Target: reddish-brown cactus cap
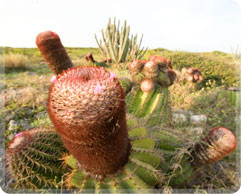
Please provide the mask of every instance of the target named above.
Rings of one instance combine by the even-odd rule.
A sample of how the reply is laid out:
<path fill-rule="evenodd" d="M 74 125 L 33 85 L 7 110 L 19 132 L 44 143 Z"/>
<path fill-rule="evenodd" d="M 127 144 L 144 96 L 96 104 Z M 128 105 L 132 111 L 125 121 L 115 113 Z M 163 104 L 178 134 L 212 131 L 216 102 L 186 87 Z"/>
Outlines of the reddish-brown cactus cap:
<path fill-rule="evenodd" d="M 67 69 L 73 67 L 73 65 L 64 47 L 63 46 L 59 37 L 57 34 L 51 31 L 47 31 L 39 34 L 36 39 L 36 43 L 42 55 L 46 61 L 49 65 L 50 69 L 57 75 L 61 73 L 62 73 L 62 71 Z"/>
<path fill-rule="evenodd" d="M 202 142 L 197 143 L 194 147 L 194 151 L 192 152 L 193 158 L 194 158 L 193 163 L 197 165 L 204 165 L 216 162 L 216 161 L 220 160 L 226 156 L 230 153 L 235 149 L 237 145 L 237 141 L 235 136 L 231 131 L 226 128 L 222 127 L 216 127 L 211 130 L 205 137 Z"/>
<path fill-rule="evenodd" d="M 101 176 L 110 175 L 116 172 L 127 162 L 129 154 L 129 143 L 126 123 L 125 104 L 125 97 L 123 89 L 114 74 L 107 71 L 103 68 L 91 67 L 81 67 L 79 68 L 73 68 L 69 69 L 58 76 L 56 81 L 52 85 L 49 95 L 48 102 L 48 113 L 57 131 L 61 136 L 65 145 L 68 149 L 79 162 L 83 169 L 93 175 L 97 175 Z"/>
<path fill-rule="evenodd" d="M 25 132 L 21 132 L 15 135 L 15 136 L 8 145 L 7 150 L 8 153 L 13 153 L 20 152 L 20 150 L 21 150 L 28 146 L 28 144 L 32 142 L 33 140 L 33 138 L 29 131 L 23 131 Z"/>
<path fill-rule="evenodd" d="M 149 79 L 147 78 L 143 80 L 140 82 L 141 91 L 142 90 L 144 92 L 149 92 L 153 91 L 156 85 L 156 83 L 153 79 Z"/>

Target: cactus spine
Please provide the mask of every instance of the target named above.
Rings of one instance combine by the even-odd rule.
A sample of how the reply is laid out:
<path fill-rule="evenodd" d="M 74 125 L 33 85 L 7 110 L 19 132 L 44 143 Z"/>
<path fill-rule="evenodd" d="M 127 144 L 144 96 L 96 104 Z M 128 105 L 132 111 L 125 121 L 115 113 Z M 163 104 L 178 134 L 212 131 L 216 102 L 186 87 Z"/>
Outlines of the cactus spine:
<path fill-rule="evenodd" d="M 101 39 L 99 42 L 96 35 L 95 36 L 96 41 L 100 50 L 100 51 L 105 58 L 111 58 L 112 62 L 116 64 L 122 63 L 130 60 L 139 59 L 143 57 L 147 49 L 144 50 L 144 46 L 141 50 L 141 44 L 143 36 L 142 34 L 142 36 L 138 46 L 137 40 L 137 36 L 136 34 L 133 38 L 133 34 L 130 39 L 129 37 L 130 31 L 130 26 L 127 26 L 127 24 L 125 20 L 124 23 L 123 27 L 119 31 L 120 21 L 118 21 L 118 25 L 116 27 L 116 21 L 114 18 L 114 22 L 115 23 L 111 24 L 111 20 L 110 18 L 105 33 L 102 29 L 101 34 L 102 32 L 103 45 Z"/>
<path fill-rule="evenodd" d="M 9 144 L 6 151 L 6 157 L 7 171 L 13 179 L 13 185 L 15 188 L 30 189 L 50 188 L 52 189 L 61 188 L 61 182 L 65 173 L 67 173 L 68 169 L 63 167 L 60 159 L 64 154 L 68 152 L 64 146 L 60 138 L 53 129 L 36 128 L 31 130 L 20 133 L 15 136 Z"/>

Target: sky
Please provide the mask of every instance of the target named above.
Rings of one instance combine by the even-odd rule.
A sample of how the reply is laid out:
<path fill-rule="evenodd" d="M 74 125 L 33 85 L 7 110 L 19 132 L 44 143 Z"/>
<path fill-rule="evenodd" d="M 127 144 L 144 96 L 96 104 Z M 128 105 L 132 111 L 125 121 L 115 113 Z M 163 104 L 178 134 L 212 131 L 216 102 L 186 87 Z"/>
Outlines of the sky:
<path fill-rule="evenodd" d="M 158 48 L 163 48 L 173 50 L 179 50 L 197 52 L 210 51 L 217 50 L 226 52 L 230 52 L 238 47 L 241 48 L 241 0 L 0 0 L 0 46 L 21 47 L 36 47 L 35 40 L 38 33 L 48 30 L 56 32 L 60 37 L 64 46 L 69 47 L 98 47 L 94 35 L 96 34 L 99 39 L 101 36 L 101 29 L 105 29 L 109 18 L 114 18 L 119 19 L 122 25 L 125 19 L 131 30 L 131 34 L 138 34 L 139 38 L 143 34 L 143 38 L 142 45 L 151 49 Z"/>

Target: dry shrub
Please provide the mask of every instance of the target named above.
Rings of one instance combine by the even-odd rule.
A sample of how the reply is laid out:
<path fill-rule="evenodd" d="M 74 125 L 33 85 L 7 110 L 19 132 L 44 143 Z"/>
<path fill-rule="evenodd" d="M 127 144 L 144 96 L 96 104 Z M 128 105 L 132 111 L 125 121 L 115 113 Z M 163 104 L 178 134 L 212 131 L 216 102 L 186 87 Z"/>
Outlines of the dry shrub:
<path fill-rule="evenodd" d="M 203 90 L 196 90 L 193 83 L 184 83 L 183 79 L 183 75 L 180 72 L 176 71 L 175 71 L 177 74 L 177 79 L 174 83 L 170 88 L 170 95 L 172 107 L 176 108 L 177 109 L 181 108 L 185 109 L 189 109 L 190 108 L 192 104 L 194 99 L 199 96 L 203 93 Z"/>
<path fill-rule="evenodd" d="M 30 61 L 28 57 L 22 54 L 14 54 L 11 53 L 7 54 L 5 56 L 1 55 L 0 58 L 0 62 L 1 66 L 5 66 L 6 69 L 26 69 L 27 67 L 30 63 Z"/>
<path fill-rule="evenodd" d="M 27 105 L 35 107 L 35 106 L 44 105 L 46 101 L 47 97 L 47 93 L 45 88 L 38 88 L 38 89 L 31 87 L 27 87 L 25 88 L 21 88 L 16 90 L 12 88 L 9 89 L 5 91 L 5 105 L 10 104 L 8 103 L 13 102 L 17 104 L 18 105 Z"/>

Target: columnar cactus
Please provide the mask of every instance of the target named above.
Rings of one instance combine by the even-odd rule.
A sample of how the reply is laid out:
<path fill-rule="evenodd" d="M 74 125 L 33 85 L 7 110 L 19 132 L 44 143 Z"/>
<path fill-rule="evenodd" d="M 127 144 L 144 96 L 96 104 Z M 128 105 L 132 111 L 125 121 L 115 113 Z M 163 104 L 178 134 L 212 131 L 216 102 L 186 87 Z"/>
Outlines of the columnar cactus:
<path fill-rule="evenodd" d="M 61 139 L 56 133 L 53 129 L 35 128 L 37 129 L 30 130 L 17 134 L 12 140 L 9 144 L 6 150 L 6 159 L 7 173 L 10 173 L 11 177 L 13 180 L 13 187 L 17 188 L 26 189 L 55 188 L 53 189 L 60 188 L 64 177 L 64 174 L 68 172 L 68 168 L 63 168 L 60 158 L 68 152 L 64 146 Z"/>
<path fill-rule="evenodd" d="M 131 92 L 127 95 L 127 104 L 129 113 L 133 114 L 140 118 L 148 118 L 148 124 L 152 126 L 157 125 L 164 124 L 167 122 L 167 118 L 170 113 L 168 107 L 168 87 L 173 84 L 176 77 L 175 72 L 171 68 L 171 62 L 162 57 L 156 56 L 150 56 L 149 61 L 136 60 L 129 64 L 129 69 L 131 76 L 133 82 L 137 83 L 137 86 L 133 88 Z"/>
<path fill-rule="evenodd" d="M 131 60 L 139 59 L 143 57 L 146 51 L 147 50 L 142 50 L 145 48 L 139 48 L 141 47 L 142 37 L 139 44 L 138 46 L 137 39 L 137 34 L 134 38 L 133 35 L 129 39 L 130 30 L 130 26 L 127 26 L 126 21 L 125 21 L 123 26 L 120 32 L 119 28 L 120 22 L 118 22 L 118 26 L 116 26 L 115 21 L 114 19 L 114 24 L 111 24 L 111 20 L 109 18 L 109 22 L 108 24 L 105 33 L 102 29 L 102 33 L 103 45 L 101 39 L 99 42 L 95 34 L 96 41 L 101 52 L 104 57 L 108 59 L 111 59 L 112 62 L 116 64 L 124 62 Z"/>

